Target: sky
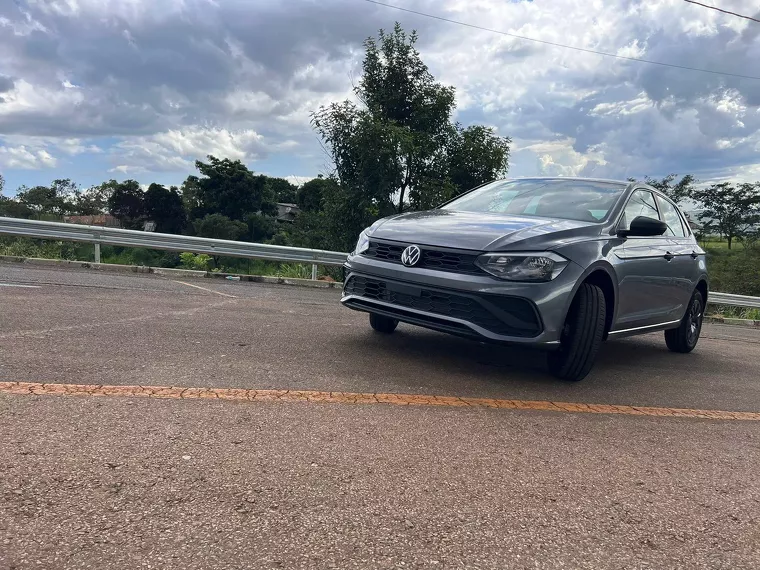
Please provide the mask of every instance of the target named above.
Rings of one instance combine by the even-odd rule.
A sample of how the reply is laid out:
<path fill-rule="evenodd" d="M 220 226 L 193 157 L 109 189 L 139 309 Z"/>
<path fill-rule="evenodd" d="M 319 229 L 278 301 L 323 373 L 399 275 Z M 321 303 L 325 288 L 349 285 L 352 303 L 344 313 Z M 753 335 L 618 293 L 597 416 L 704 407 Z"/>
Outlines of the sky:
<path fill-rule="evenodd" d="M 310 114 L 322 105 L 352 97 L 350 89 L 360 75 L 364 39 L 399 22 L 407 30 L 417 29 L 419 51 L 436 79 L 457 89 L 456 119 L 464 124 L 485 124 L 513 140 L 509 176 L 563 175 L 622 179 L 692 173 L 701 181 L 760 181 L 760 80 L 640 63 L 547 45 L 416 15 L 358 0 L 0 0 L 0 172 L 6 180 L 5 194 L 12 195 L 20 185 L 48 184 L 55 178 L 69 178 L 85 187 L 113 178 L 179 185 L 194 170 L 194 161 L 210 154 L 242 160 L 255 172 L 302 181 L 330 171 L 330 161 L 310 124 Z M 760 77 L 760 24 L 678 0 L 384 0 L 389 4 L 511 34 L 598 51 L 678 65 Z M 760 19 L 757 0 L 702 0 L 719 7 Z"/>

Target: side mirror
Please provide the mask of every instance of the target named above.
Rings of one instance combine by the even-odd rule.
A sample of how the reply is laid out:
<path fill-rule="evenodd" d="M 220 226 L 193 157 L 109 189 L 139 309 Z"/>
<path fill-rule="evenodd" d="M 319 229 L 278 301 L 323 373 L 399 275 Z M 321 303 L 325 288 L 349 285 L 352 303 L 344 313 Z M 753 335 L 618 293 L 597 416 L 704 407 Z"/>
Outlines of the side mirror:
<path fill-rule="evenodd" d="M 629 229 L 624 229 L 618 230 L 618 236 L 623 237 L 636 236 L 640 237 L 653 236 L 659 236 L 664 234 L 667 229 L 667 225 L 665 222 L 652 218 L 644 216 L 637 216 L 631 223 Z"/>

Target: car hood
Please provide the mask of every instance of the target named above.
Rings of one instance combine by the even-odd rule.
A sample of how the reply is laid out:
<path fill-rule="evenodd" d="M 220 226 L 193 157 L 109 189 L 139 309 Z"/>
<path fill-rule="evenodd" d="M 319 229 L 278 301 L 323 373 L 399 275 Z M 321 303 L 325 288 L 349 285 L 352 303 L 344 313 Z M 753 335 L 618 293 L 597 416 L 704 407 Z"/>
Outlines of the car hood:
<path fill-rule="evenodd" d="M 409 243 L 482 251 L 493 251 L 505 248 L 528 247 L 552 248 L 578 238 L 600 235 L 600 226 L 595 223 L 551 218 L 440 210 L 432 210 L 398 215 L 378 221 L 370 230 L 370 237 Z"/>

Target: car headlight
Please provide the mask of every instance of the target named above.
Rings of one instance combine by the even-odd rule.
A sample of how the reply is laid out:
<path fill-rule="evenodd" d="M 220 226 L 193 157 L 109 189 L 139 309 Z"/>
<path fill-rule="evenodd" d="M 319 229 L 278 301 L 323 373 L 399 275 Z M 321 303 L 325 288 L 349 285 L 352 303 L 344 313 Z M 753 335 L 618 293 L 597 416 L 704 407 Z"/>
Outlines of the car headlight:
<path fill-rule="evenodd" d="M 483 270 L 501 279 L 513 281 L 534 282 L 546 282 L 556 278 L 567 265 L 569 261 L 563 257 L 553 252 L 523 253 L 503 252 L 505 253 L 489 253 L 479 256 L 476 263 Z"/>
<path fill-rule="evenodd" d="M 354 254 L 357 255 L 362 253 L 366 251 L 369 247 L 369 240 L 368 229 L 364 229 L 360 234 L 356 245 L 354 250 Z"/>

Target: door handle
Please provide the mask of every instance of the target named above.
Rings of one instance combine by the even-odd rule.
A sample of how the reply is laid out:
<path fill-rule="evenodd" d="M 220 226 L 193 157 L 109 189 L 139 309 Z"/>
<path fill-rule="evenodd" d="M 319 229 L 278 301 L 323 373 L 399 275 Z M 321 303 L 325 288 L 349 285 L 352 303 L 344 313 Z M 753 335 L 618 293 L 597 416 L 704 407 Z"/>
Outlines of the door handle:
<path fill-rule="evenodd" d="M 664 256 L 664 257 L 667 261 L 671 261 L 675 256 L 670 252 L 668 250 Z"/>

